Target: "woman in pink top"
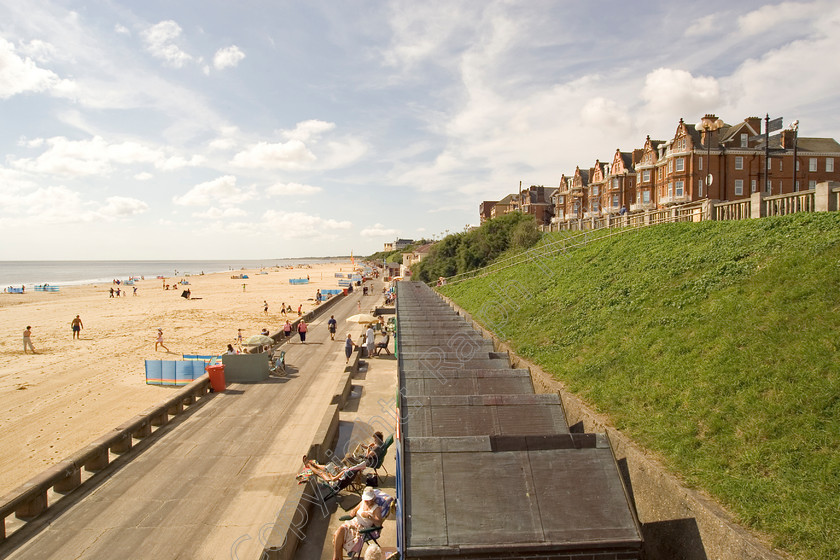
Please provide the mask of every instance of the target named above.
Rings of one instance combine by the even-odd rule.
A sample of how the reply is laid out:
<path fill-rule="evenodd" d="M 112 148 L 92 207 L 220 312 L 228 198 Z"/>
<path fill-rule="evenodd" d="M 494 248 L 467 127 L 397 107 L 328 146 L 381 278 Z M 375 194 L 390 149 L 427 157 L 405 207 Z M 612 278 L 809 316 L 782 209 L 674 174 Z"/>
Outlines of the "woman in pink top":
<path fill-rule="evenodd" d="M 307 325 L 303 319 L 302 318 L 298 324 L 298 331 L 300 338 L 301 343 L 305 343 L 306 334 L 307 330 Z"/>

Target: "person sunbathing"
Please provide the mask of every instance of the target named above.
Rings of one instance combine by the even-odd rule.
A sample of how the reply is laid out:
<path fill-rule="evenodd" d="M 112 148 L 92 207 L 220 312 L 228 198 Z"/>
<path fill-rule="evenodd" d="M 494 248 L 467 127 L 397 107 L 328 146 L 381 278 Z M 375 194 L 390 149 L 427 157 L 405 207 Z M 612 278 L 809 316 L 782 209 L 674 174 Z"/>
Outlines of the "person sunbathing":
<path fill-rule="evenodd" d="M 331 473 L 328 469 L 326 465 L 319 464 L 316 460 L 309 460 L 305 454 L 303 460 L 304 465 L 313 475 L 317 476 L 328 483 L 339 483 L 350 482 L 357 475 L 359 471 L 364 469 L 368 464 L 364 461 L 352 465 L 341 468 L 336 474 Z"/>

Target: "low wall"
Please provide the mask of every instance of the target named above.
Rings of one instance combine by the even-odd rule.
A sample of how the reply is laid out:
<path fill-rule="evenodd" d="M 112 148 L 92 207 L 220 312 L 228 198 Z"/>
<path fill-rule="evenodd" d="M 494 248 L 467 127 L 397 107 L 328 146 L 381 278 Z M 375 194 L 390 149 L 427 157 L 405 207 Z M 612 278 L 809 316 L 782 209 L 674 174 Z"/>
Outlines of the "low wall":
<path fill-rule="evenodd" d="M 529 369 L 536 392 L 557 393 L 561 396 L 569 425 L 575 428 L 577 423 L 584 432 L 605 432 L 609 438 L 617 461 L 641 522 L 647 560 L 671 560 L 675 558 L 690 560 L 788 560 L 788 555 L 772 550 L 762 537 L 737 524 L 731 515 L 709 497 L 701 492 L 686 487 L 647 451 L 610 425 L 607 418 L 594 412 L 587 403 L 568 391 L 564 385 L 536 365 L 517 356 L 508 344 L 483 327 L 449 298 L 440 296 L 461 315 L 466 318 L 484 337 L 493 340 L 496 350 L 509 353 L 512 367 Z"/>
<path fill-rule="evenodd" d="M 109 454 L 125 454 L 132 450 L 134 439 L 143 440 L 157 433 L 152 427 L 161 427 L 169 422 L 169 417 L 182 413 L 185 406 L 193 408 L 197 402 L 204 403 L 210 389 L 209 378 L 206 374 L 179 390 L 170 398 L 163 403 L 150 408 L 114 429 L 85 447 L 39 474 L 0 499 L 0 544 L 6 540 L 6 518 L 13 514 L 19 519 L 28 523 L 35 520 L 57 502 L 66 499 L 83 487 L 99 480 L 97 476 L 90 476 L 83 480 L 83 472 L 96 473 L 104 470 L 114 461 Z M 54 502 L 50 502 L 50 489 L 55 491 L 51 494 Z"/>

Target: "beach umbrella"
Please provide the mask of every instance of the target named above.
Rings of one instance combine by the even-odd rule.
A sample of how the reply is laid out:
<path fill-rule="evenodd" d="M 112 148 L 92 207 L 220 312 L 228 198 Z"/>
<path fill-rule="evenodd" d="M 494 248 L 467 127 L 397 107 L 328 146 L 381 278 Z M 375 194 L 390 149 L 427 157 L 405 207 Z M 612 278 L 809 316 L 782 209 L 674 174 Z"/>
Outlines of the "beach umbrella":
<path fill-rule="evenodd" d="M 270 337 L 263 335 L 253 335 L 244 341 L 244 346 L 266 346 L 274 344 L 274 340 Z"/>
<path fill-rule="evenodd" d="M 368 323 L 374 323 L 378 321 L 378 318 L 372 315 L 363 313 L 351 316 L 346 319 L 346 322 L 363 324 Z"/>

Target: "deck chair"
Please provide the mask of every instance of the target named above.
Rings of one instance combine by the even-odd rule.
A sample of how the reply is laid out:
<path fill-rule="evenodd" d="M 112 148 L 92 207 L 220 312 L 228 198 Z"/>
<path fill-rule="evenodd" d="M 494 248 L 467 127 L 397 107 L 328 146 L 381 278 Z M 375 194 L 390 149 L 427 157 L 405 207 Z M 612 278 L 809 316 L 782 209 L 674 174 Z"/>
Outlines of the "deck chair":
<path fill-rule="evenodd" d="M 285 358 L 286 350 L 280 352 L 279 356 L 275 358 L 274 363 L 269 369 L 271 373 L 277 373 L 279 372 L 286 373 L 286 367 Z"/>
<path fill-rule="evenodd" d="M 363 542 L 358 548 L 351 551 L 348 556 L 352 560 L 356 560 L 362 557 L 362 551 L 368 542 L 372 541 L 379 546 L 378 539 L 384 526 L 376 526 L 358 531 L 363 537 Z M 390 514 L 396 499 L 375 487 L 376 501 L 377 505 L 382 509 L 382 514 L 383 522 Z M 342 521 L 346 521 L 353 518 L 349 515 L 345 515 L 338 518 Z"/>
<path fill-rule="evenodd" d="M 359 493 L 363 490 L 365 485 L 362 473 L 368 465 L 364 461 L 354 466 L 341 468 L 341 477 L 334 482 L 328 483 L 320 480 L 319 483 L 325 491 L 323 498 L 325 502 L 330 499 L 336 497 L 342 491 L 346 489 L 352 492 Z"/>

